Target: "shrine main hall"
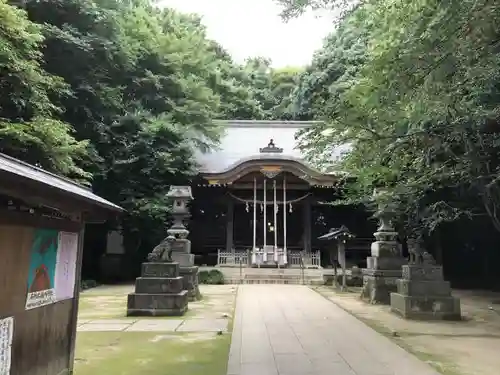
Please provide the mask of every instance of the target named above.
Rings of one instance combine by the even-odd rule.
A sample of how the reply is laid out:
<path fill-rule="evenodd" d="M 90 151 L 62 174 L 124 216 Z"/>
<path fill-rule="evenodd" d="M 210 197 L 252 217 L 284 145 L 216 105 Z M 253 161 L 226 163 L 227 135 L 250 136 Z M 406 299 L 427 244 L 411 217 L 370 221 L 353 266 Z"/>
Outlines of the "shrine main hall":
<path fill-rule="evenodd" d="M 360 207 L 334 205 L 335 201 L 341 198 L 344 175 L 338 172 L 328 172 L 317 169 L 307 163 L 297 146 L 297 136 L 300 131 L 315 123 L 302 121 L 265 121 L 230 120 L 218 122 L 225 129 L 218 148 L 196 156 L 201 171 L 192 184 L 193 198 L 189 226 L 193 252 L 196 256 L 198 264 L 229 266 L 272 267 L 320 267 L 330 264 L 328 247 L 333 245 L 317 239 L 332 228 L 344 225 L 357 235 L 358 241 L 350 241 L 352 263 L 362 262 L 368 253 L 374 227 L 374 223 L 368 220 L 368 214 Z M 338 158 L 343 150 L 332 150 L 332 159 Z"/>

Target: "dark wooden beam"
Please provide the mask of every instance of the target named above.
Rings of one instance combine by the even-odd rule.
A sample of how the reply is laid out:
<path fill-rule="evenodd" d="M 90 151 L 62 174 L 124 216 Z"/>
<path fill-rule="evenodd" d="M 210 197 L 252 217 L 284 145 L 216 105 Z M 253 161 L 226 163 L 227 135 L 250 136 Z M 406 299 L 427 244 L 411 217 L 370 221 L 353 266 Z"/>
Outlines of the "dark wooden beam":
<path fill-rule="evenodd" d="M 237 183 L 230 185 L 232 189 L 243 190 L 243 189 L 248 190 L 253 190 L 254 186 L 253 187 L 253 183 Z M 287 182 L 287 190 L 307 190 L 311 189 L 311 186 L 305 183 L 303 184 L 288 184 Z M 283 184 L 281 183 L 282 184 L 277 184 L 277 190 L 282 190 L 283 188 Z M 263 184 L 261 183 L 262 184 L 257 184 L 257 188 L 258 190 L 262 190 L 263 188 Z M 272 184 L 270 189 L 269 184 L 266 185 L 268 190 L 272 190 Z"/>
<path fill-rule="evenodd" d="M 303 202 L 304 207 L 303 212 L 303 217 L 304 223 L 303 221 L 304 231 L 304 250 L 306 251 L 310 251 L 311 249 L 311 201 L 308 196 Z"/>
<path fill-rule="evenodd" d="M 228 197 L 227 198 L 227 213 L 226 220 L 227 218 L 226 237 L 226 251 L 232 251 L 233 245 L 233 239 L 234 217 L 234 201 Z"/>
<path fill-rule="evenodd" d="M 23 212 L 5 209 L 0 209 L 0 224 L 7 225 L 15 225 L 35 227 L 48 227 L 60 230 L 76 232 L 81 230 L 82 226 L 82 222 L 72 221 L 61 218 L 61 219 L 31 214 L 27 212 Z"/>

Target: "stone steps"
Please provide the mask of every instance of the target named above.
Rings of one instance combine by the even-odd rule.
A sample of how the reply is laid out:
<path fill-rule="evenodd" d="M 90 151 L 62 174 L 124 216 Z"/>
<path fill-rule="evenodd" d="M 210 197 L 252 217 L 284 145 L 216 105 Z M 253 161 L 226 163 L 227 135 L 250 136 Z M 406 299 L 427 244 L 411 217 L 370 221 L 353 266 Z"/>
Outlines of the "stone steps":
<path fill-rule="evenodd" d="M 300 283 L 299 280 L 287 279 L 244 279 L 242 284 L 290 284 L 295 285 Z"/>
<path fill-rule="evenodd" d="M 202 269 L 210 270 L 213 269 L 219 270 L 224 275 L 225 283 L 228 284 L 239 284 L 243 283 L 248 284 L 293 284 L 298 285 L 302 284 L 315 285 L 319 285 L 323 284 L 323 270 L 311 269 L 297 269 L 257 268 L 252 268 L 246 267 L 241 269 L 237 268 L 225 268 L 217 267 L 213 268 L 203 267 Z"/>
<path fill-rule="evenodd" d="M 310 285 L 321 285 L 323 284 L 322 280 L 310 279 L 309 280 L 305 279 L 303 284 L 302 279 L 252 279 L 246 278 L 241 280 L 239 279 L 226 279 L 226 284 L 268 284 L 291 285 L 303 285 L 301 284 Z"/>
<path fill-rule="evenodd" d="M 302 275 L 291 275 L 269 274 L 247 274 L 243 276 L 245 277 L 243 278 L 255 279 L 298 279 L 302 278 Z M 321 274 L 319 277 L 315 275 L 304 275 L 304 279 L 310 279 L 321 278 Z"/>
<path fill-rule="evenodd" d="M 313 285 L 319 285 L 323 284 L 323 277 L 310 276 L 304 275 L 304 278 L 300 275 L 263 275 L 265 274 L 251 275 L 247 274 L 242 277 L 235 277 L 226 279 L 226 282 L 231 282 L 247 284 L 287 284 L 298 285 L 302 284 Z"/>
<path fill-rule="evenodd" d="M 225 275 L 240 275 L 240 273 L 244 275 L 246 274 L 257 275 L 257 274 L 262 275 L 302 275 L 302 272 L 300 269 L 273 269 L 269 268 L 265 269 L 263 268 L 259 269 L 251 268 L 243 268 L 240 272 L 240 269 L 234 268 L 233 269 L 227 268 L 214 268 L 208 269 L 207 270 L 215 269 L 220 271 Z M 309 269 L 305 269 L 303 272 L 305 275 L 322 276 L 323 274 L 323 270 Z"/>

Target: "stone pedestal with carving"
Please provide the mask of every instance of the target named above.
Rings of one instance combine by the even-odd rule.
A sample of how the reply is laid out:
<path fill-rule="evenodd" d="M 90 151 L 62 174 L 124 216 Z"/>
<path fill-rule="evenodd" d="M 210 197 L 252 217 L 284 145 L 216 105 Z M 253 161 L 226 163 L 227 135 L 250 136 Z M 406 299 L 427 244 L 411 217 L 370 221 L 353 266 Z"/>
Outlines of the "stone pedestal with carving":
<path fill-rule="evenodd" d="M 406 265 L 402 267 L 402 278 L 397 281 L 397 293 L 391 293 L 391 310 L 407 319 L 434 320 L 461 320 L 461 315 L 460 300 L 451 295 L 451 290 L 450 283 L 443 279 L 442 267 L 432 264 L 427 264 L 423 263 Z"/>
<path fill-rule="evenodd" d="M 183 278 L 180 274 L 180 268 L 177 262 L 150 262 L 142 264 L 141 277 L 136 279 L 135 288 L 135 292 L 128 295 L 127 310 L 127 316 L 180 316 L 184 315 L 188 308 L 188 292 L 184 287 Z"/>

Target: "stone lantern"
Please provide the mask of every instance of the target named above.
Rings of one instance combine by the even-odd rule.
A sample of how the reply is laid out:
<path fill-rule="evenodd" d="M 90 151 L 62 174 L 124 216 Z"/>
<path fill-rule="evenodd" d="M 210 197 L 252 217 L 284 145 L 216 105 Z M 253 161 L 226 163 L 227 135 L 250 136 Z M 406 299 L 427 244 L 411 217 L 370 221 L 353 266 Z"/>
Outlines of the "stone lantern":
<path fill-rule="evenodd" d="M 173 200 L 172 210 L 173 224 L 167 231 L 169 235 L 173 235 L 177 238 L 186 239 L 189 233 L 184 224 L 185 220 L 186 220 L 191 216 L 189 210 L 189 204 L 193 199 L 190 186 L 171 186 L 169 191 L 165 196 Z"/>
<path fill-rule="evenodd" d="M 377 211 L 374 215 L 379 221 L 379 225 L 374 235 L 376 241 L 371 244 L 371 256 L 367 258 L 367 268 L 363 270 L 363 284 L 362 297 L 372 303 L 390 304 L 390 293 L 396 291 L 396 281 L 401 277 L 402 271 L 402 266 L 407 263 L 405 258 L 401 255 L 401 246 L 397 241 L 397 233 L 394 228 L 392 223 L 395 213 L 394 206 L 386 190 L 382 189 L 376 189 L 373 194 L 374 200 L 378 207 Z"/>
<path fill-rule="evenodd" d="M 172 186 L 166 196 L 173 202 L 171 211 L 173 219 L 173 225 L 166 231 L 169 235 L 175 237 L 175 241 L 172 245 L 172 260 L 179 263 L 180 267 L 180 274 L 184 280 L 184 287 L 188 292 L 189 301 L 193 301 L 199 298 L 200 294 L 198 284 L 198 267 L 194 265 L 194 254 L 191 254 L 191 242 L 188 238 L 189 232 L 186 228 L 185 223 L 190 217 L 189 204 L 193 199 L 190 186 Z"/>
<path fill-rule="evenodd" d="M 189 202 L 193 199 L 190 186 L 172 186 L 166 196 L 173 201 L 171 211 L 173 219 L 173 224 L 167 231 L 168 235 L 148 256 L 148 261 L 142 264 L 141 277 L 136 279 L 135 292 L 128 295 L 127 316 L 181 316 L 187 311 L 189 300 L 196 300 L 200 295 L 198 287 L 198 267 L 194 266 L 194 256 L 191 252 L 191 243 L 187 238 L 189 232 L 186 228 L 184 222 L 190 217 L 189 208 Z"/>

